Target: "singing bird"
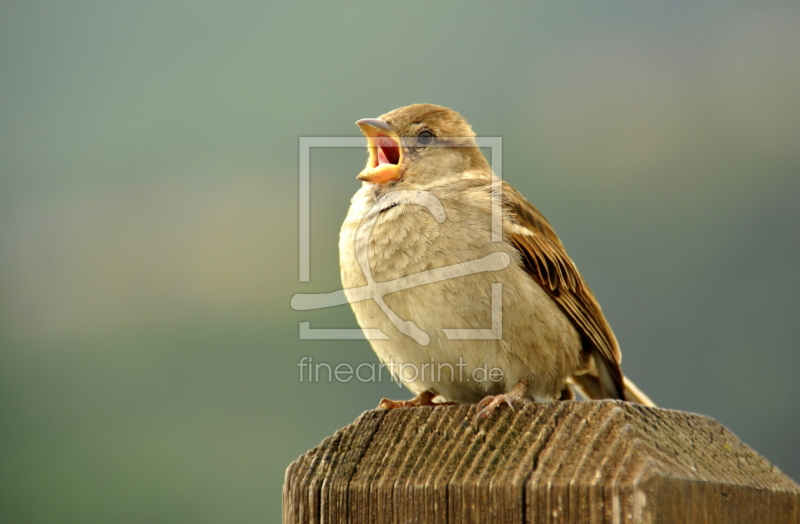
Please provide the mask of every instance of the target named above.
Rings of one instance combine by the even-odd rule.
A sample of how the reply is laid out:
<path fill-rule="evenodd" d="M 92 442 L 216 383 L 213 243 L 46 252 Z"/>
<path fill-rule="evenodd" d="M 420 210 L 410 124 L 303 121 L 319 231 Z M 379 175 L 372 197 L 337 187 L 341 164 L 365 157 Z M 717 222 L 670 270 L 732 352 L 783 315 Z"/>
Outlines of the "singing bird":
<path fill-rule="evenodd" d="M 596 300 L 550 224 L 520 193 L 496 176 L 477 145 L 474 132 L 464 118 L 450 108 L 429 104 L 417 104 L 396 109 L 375 119 L 363 119 L 356 122 L 367 139 L 369 156 L 366 167 L 357 175 L 363 184 L 354 196 L 339 236 L 340 268 L 344 290 L 359 323 L 381 361 L 417 397 L 408 401 L 381 400 L 380 408 L 430 405 L 443 402 L 478 403 L 479 420 L 502 404 L 520 400 L 543 402 L 573 398 L 571 387 L 591 399 L 621 399 L 653 406 L 652 401 L 621 373 L 619 345 Z"/>

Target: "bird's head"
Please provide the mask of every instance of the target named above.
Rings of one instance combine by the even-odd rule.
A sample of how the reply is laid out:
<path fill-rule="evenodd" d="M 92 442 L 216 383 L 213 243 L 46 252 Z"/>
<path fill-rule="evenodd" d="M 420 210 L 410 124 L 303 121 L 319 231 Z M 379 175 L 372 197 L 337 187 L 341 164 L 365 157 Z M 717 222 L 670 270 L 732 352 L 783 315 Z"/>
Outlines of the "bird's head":
<path fill-rule="evenodd" d="M 364 181 L 378 184 L 395 182 L 406 179 L 427 180 L 468 171 L 488 169 L 488 165 L 474 139 L 475 134 L 464 118 L 458 113 L 445 107 L 431 104 L 416 104 L 393 110 L 376 119 L 363 119 L 356 122 L 368 140 L 369 158 L 366 166 L 357 178 Z"/>

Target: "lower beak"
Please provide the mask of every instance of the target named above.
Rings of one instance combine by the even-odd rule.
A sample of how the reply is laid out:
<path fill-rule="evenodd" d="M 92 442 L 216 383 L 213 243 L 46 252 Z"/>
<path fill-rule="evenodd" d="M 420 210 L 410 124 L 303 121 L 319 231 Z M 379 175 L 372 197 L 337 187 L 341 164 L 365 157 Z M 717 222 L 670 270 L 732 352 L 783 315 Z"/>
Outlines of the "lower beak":
<path fill-rule="evenodd" d="M 367 139 L 370 155 L 366 166 L 356 178 L 373 183 L 380 183 L 400 178 L 400 168 L 402 161 L 402 149 L 398 135 L 385 120 L 378 119 L 363 119 L 356 122 Z"/>

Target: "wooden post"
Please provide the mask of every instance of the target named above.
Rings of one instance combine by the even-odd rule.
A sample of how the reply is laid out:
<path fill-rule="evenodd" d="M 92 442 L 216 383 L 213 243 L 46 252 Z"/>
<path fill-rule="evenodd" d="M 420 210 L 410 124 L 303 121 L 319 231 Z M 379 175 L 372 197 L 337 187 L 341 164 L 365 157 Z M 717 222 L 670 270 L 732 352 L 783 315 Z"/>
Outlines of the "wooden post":
<path fill-rule="evenodd" d="M 474 429 L 475 406 L 442 406 L 369 411 L 288 466 L 283 495 L 283 523 L 469 523 L 748 523 L 800 523 L 800 487 L 713 419 L 699 415 L 615 401 L 584 401 L 529 405 L 512 410 L 504 406 Z"/>

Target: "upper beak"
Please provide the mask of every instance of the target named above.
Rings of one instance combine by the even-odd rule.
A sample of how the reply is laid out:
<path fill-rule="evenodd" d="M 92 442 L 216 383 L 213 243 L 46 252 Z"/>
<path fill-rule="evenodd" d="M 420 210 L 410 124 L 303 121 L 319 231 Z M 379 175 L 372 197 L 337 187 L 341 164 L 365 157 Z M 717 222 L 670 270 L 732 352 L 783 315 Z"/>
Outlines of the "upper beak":
<path fill-rule="evenodd" d="M 368 126 L 373 128 L 378 131 L 381 131 L 385 133 L 392 133 L 393 131 L 391 127 L 385 120 L 379 119 L 372 119 L 367 118 L 356 121 L 356 125 L 364 129 L 364 126 Z"/>
<path fill-rule="evenodd" d="M 402 162 L 402 149 L 398 135 L 386 121 L 381 119 L 363 119 L 356 122 L 367 139 L 368 143 L 370 156 L 366 166 L 356 178 L 373 183 L 379 183 L 394 179 L 400 178 L 400 166 Z"/>

